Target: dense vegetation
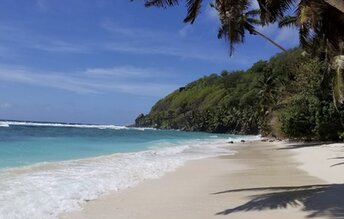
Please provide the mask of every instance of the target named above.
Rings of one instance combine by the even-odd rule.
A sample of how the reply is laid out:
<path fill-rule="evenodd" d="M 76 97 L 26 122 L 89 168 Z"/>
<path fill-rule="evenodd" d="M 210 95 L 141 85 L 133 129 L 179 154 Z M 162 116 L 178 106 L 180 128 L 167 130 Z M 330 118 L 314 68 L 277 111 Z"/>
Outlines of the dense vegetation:
<path fill-rule="evenodd" d="M 313 58 L 305 53 L 300 49 L 295 49 L 275 56 L 268 61 L 259 61 L 246 71 L 236 71 L 232 72 L 224 71 L 219 75 L 212 74 L 191 83 L 177 90 L 156 103 L 148 115 L 140 115 L 136 120 L 136 125 L 163 128 L 183 129 L 183 130 L 227 133 L 260 134 L 283 137 L 327 140 L 332 139 L 338 139 L 343 131 L 342 116 L 334 104 L 333 99 L 332 82 L 334 77 L 326 63 L 317 58 Z"/>
<path fill-rule="evenodd" d="M 328 65 L 328 69 L 333 72 L 330 74 L 322 74 L 323 80 L 331 84 L 333 91 L 333 99 L 336 107 L 344 109 L 344 28 L 337 28 L 344 26 L 344 0 L 207 0 L 144 0 L 145 6 L 150 7 L 154 6 L 163 8 L 176 6 L 183 2 L 187 5 L 187 14 L 184 20 L 185 23 L 193 24 L 201 13 L 203 7 L 208 3 L 218 16 L 220 27 L 219 25 L 218 37 L 228 42 L 230 54 L 233 54 L 236 45 L 243 43 L 247 34 L 256 35 L 262 37 L 285 52 L 285 49 L 267 36 L 258 31 L 260 27 L 270 24 L 278 24 L 279 28 L 290 27 L 297 28 L 301 46 L 312 55 Z"/>

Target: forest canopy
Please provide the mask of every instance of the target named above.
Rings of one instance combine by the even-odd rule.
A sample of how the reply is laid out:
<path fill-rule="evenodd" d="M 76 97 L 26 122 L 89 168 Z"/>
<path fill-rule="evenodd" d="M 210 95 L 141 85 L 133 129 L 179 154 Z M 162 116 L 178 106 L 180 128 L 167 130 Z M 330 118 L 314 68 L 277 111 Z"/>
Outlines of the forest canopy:
<path fill-rule="evenodd" d="M 151 112 L 147 115 L 140 115 L 136 120 L 136 126 L 146 126 L 167 129 L 179 129 L 191 131 L 200 131 L 226 133 L 257 134 L 261 133 L 267 135 L 282 137 L 329 140 L 340 138 L 343 130 L 341 113 L 336 110 L 332 97 L 331 82 L 326 81 L 327 68 L 325 63 L 304 53 L 299 49 L 294 49 L 274 56 L 268 61 L 259 61 L 246 71 L 224 71 L 219 74 L 211 74 L 180 88 L 159 101 L 153 106 Z"/>

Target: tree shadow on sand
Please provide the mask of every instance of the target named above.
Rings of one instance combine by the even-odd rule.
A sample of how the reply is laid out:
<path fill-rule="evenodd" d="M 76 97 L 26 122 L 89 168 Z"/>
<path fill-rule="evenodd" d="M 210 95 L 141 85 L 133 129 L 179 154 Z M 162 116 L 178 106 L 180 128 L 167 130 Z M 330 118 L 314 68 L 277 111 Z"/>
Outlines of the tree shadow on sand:
<path fill-rule="evenodd" d="M 276 150 L 283 150 L 298 149 L 302 148 L 317 147 L 330 144 L 333 144 L 333 142 L 306 142 L 302 143 L 295 143 L 287 144 L 283 147 Z"/>
<path fill-rule="evenodd" d="M 340 162 L 332 165 L 330 166 L 333 167 L 344 165 L 344 162 Z M 328 158 L 331 160 L 337 160 L 344 159 L 344 157 L 336 157 L 332 158 Z"/>
<path fill-rule="evenodd" d="M 259 211 L 277 209 L 281 209 L 289 207 L 294 207 L 303 206 L 302 210 L 308 213 L 308 218 L 312 218 L 322 216 L 327 216 L 331 218 L 344 218 L 344 184 L 328 184 L 326 185 L 312 185 L 293 187 L 277 187 L 255 188 L 232 190 L 225 191 L 214 193 L 214 195 L 237 192 L 250 191 L 267 191 L 268 193 L 258 195 L 250 196 L 251 200 L 244 204 L 234 208 L 230 208 L 220 212 L 216 213 L 216 215 L 226 215 L 237 212 Z"/>

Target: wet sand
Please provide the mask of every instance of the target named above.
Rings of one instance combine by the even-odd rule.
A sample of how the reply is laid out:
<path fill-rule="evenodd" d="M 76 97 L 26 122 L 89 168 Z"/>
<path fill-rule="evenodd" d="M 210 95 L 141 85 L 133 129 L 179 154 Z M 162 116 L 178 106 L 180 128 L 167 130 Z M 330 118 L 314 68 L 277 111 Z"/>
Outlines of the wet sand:
<path fill-rule="evenodd" d="M 60 215 L 61 219 L 113 218 L 144 219 L 173 219 L 177 218 L 198 219 L 217 218 L 246 219 L 250 218 L 265 219 L 286 218 L 290 219 L 307 218 L 344 218 L 344 185 L 340 184 L 344 179 L 344 165 L 339 164 L 344 161 L 344 147 L 342 143 L 332 146 L 317 144 L 311 145 L 254 142 L 229 146 L 239 153 L 232 155 L 186 162 L 186 165 L 158 179 L 144 181 L 135 187 L 112 193 L 95 200 L 87 202 L 82 206 L 83 210 Z"/>

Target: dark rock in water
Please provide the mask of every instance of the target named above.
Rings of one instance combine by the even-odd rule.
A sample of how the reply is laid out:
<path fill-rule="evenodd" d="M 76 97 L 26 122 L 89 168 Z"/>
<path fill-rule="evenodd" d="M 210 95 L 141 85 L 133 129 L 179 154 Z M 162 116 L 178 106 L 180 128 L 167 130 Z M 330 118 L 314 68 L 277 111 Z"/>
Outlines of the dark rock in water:
<path fill-rule="evenodd" d="M 270 142 L 274 142 L 276 140 L 272 139 L 270 140 L 268 141 Z"/>
<path fill-rule="evenodd" d="M 247 142 L 245 140 L 241 140 L 242 143 Z"/>
<path fill-rule="evenodd" d="M 267 142 L 269 140 L 267 139 L 262 139 L 261 142 Z"/>
<path fill-rule="evenodd" d="M 232 141 L 230 141 L 227 143 L 234 144 L 234 142 Z"/>

